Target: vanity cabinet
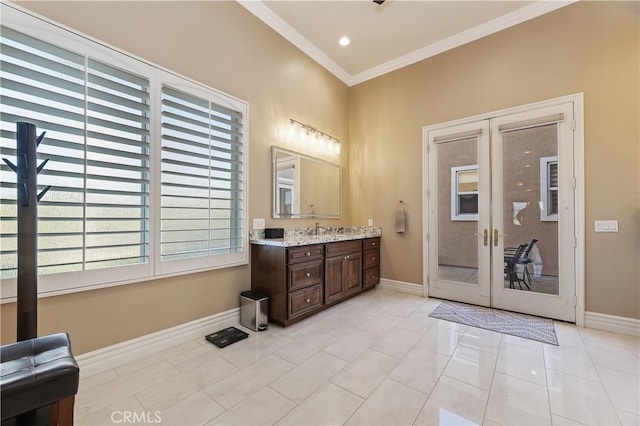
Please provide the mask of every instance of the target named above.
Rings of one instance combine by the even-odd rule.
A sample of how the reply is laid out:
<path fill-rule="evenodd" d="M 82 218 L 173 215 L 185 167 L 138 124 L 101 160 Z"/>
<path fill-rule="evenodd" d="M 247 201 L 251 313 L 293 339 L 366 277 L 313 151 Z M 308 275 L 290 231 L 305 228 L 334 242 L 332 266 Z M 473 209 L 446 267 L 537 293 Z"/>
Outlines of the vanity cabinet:
<path fill-rule="evenodd" d="M 351 241 L 331 243 L 325 245 L 325 272 L 326 276 L 325 285 L 325 303 L 328 304 L 335 302 L 359 292 L 362 287 L 362 240 Z"/>
<path fill-rule="evenodd" d="M 379 250 L 380 238 L 369 238 L 290 247 L 265 244 L 251 244 L 251 290 L 268 293 L 269 297 L 269 320 L 282 326 L 286 326 L 308 317 L 334 304 L 374 287 L 379 280 Z M 369 254 L 372 258 L 366 261 Z"/>
<path fill-rule="evenodd" d="M 380 280 L 380 240 L 379 236 L 374 238 L 368 238 L 363 241 L 363 247 L 364 259 L 363 266 L 364 270 L 363 275 L 363 288 L 373 288 Z"/>

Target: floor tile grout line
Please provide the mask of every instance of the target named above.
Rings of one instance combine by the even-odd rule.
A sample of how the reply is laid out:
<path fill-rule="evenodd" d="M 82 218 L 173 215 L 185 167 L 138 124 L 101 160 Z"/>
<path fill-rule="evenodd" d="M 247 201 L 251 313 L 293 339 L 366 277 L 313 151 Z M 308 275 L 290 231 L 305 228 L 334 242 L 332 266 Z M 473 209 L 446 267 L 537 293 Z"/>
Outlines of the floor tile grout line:
<path fill-rule="evenodd" d="M 604 391 L 607 396 L 609 403 L 615 414 L 617 419 L 620 424 L 624 424 L 617 409 L 611 396 L 609 391 L 605 385 L 600 371 L 596 363 L 593 358 L 591 351 L 586 343 L 584 338 L 582 334 L 578 331 L 580 337 L 585 348 L 585 350 L 593 366 L 600 383 Z M 613 334 L 617 336 L 617 333 Z"/>

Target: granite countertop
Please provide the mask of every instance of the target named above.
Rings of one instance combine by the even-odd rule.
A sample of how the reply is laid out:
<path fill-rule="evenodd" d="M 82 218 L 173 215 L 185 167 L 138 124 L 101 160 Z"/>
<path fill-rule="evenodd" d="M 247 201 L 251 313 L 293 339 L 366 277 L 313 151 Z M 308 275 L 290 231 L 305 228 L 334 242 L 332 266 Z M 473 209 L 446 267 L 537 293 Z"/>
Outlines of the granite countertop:
<path fill-rule="evenodd" d="M 264 230 L 252 230 L 250 234 L 250 244 L 286 247 L 300 246 L 325 243 L 360 239 L 377 237 L 381 236 L 381 227 L 342 227 L 340 228 L 327 228 L 321 231 L 319 235 L 315 235 L 315 228 L 299 228 L 285 229 L 285 234 L 284 238 L 274 239 L 268 239 L 264 238 Z"/>

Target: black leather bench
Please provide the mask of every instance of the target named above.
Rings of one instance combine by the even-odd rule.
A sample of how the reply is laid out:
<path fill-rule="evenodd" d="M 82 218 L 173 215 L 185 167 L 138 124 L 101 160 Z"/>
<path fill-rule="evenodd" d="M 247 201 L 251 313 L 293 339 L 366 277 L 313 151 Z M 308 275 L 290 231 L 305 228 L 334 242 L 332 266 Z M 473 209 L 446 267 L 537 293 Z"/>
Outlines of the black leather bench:
<path fill-rule="evenodd" d="M 17 342 L 0 347 L 1 374 L 0 385 L 1 407 L 1 415 L 2 421 L 30 412 L 42 407 L 51 405 L 51 425 L 72 425 L 75 396 L 78 390 L 79 376 L 79 368 L 72 354 L 69 337 L 66 333 L 60 333 Z"/>

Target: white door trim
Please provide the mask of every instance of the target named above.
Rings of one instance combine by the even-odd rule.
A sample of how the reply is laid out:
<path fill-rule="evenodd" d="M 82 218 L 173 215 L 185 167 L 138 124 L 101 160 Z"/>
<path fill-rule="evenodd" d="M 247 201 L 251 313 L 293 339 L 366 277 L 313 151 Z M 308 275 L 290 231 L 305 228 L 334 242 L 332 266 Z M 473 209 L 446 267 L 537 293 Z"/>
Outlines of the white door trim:
<path fill-rule="evenodd" d="M 575 231 L 576 243 L 574 261 L 576 288 L 576 325 L 584 327 L 585 319 L 585 224 L 584 181 L 584 134 L 583 93 L 575 94 L 534 103 L 477 115 L 465 118 L 423 127 L 422 150 L 423 156 L 422 163 L 423 201 L 423 296 L 429 296 L 429 239 L 430 235 L 429 212 L 429 196 L 430 192 L 429 183 L 429 132 L 453 126 L 466 124 L 471 122 L 499 117 L 562 104 L 569 102 L 573 103 L 575 127 L 574 136 L 574 151 L 575 199 Z"/>

